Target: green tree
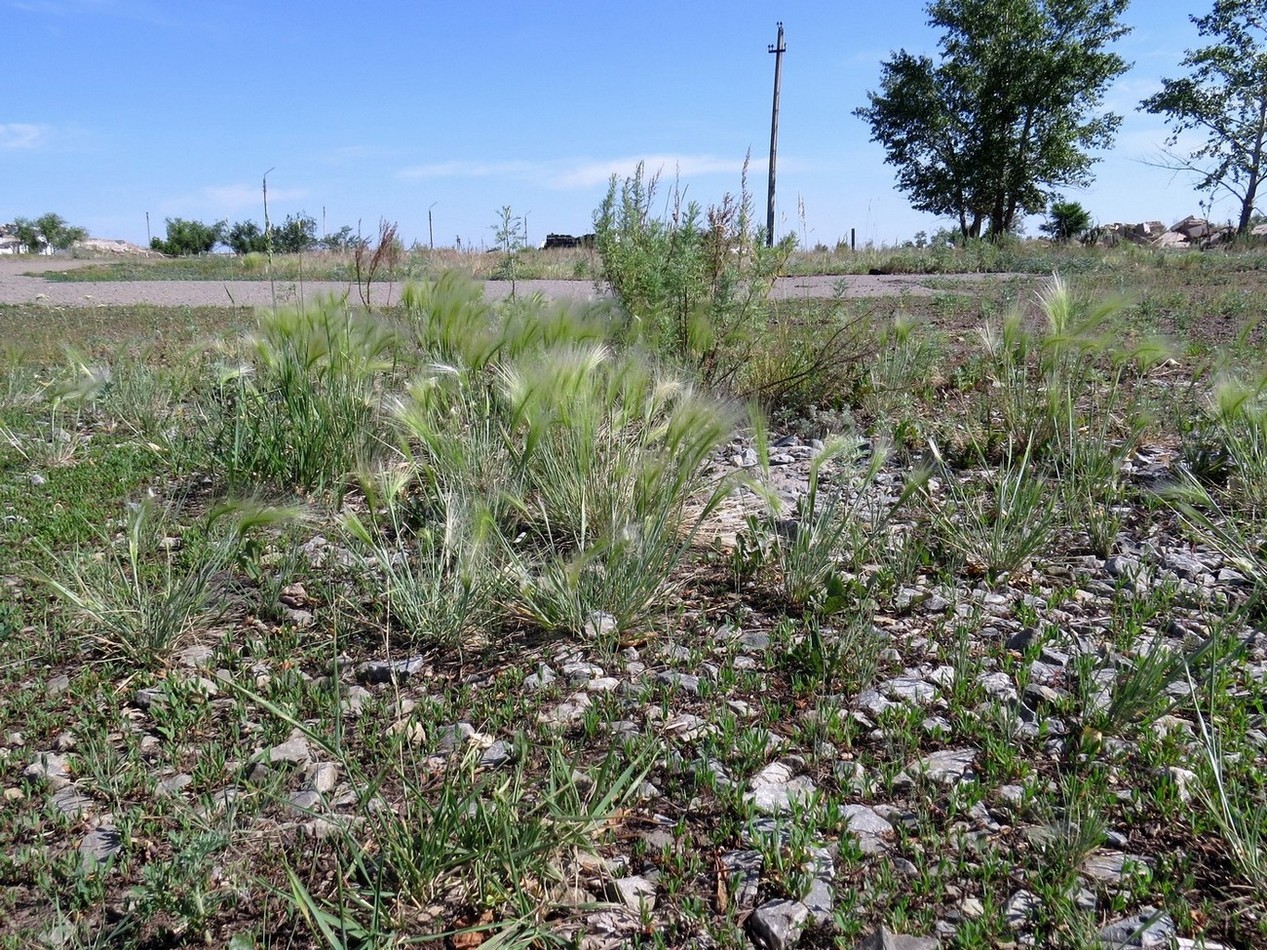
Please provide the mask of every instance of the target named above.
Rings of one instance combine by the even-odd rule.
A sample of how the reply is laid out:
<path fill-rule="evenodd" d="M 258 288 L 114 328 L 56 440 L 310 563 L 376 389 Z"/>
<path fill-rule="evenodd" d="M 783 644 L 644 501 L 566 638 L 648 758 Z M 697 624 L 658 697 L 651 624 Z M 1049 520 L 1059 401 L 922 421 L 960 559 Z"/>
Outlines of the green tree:
<path fill-rule="evenodd" d="M 1215 40 L 1210 45 L 1187 51 L 1180 65 L 1188 74 L 1178 79 L 1162 79 L 1162 90 L 1142 101 L 1140 110 L 1164 116 L 1172 132 L 1166 146 L 1173 148 L 1184 134 L 1194 131 L 1205 135 L 1205 143 L 1185 156 L 1166 152 L 1167 167 L 1196 174 L 1200 190 L 1230 192 L 1241 204 L 1237 233 L 1243 235 L 1249 231 L 1264 170 L 1264 147 L 1267 136 L 1267 0 L 1215 0 L 1212 11 L 1204 16 L 1190 16 L 1201 36 Z"/>
<path fill-rule="evenodd" d="M 939 62 L 901 50 L 883 65 L 880 92 L 868 92 L 869 105 L 853 112 L 870 123 L 873 140 L 885 146 L 887 162 L 898 169 L 898 186 L 911 197 L 914 208 L 956 218 L 963 238 L 978 237 L 988 221 L 987 236 L 996 238 L 1010 232 L 1020 215 L 1042 213 L 1055 187 L 1088 184 L 1093 160 L 1088 151 L 1109 146 L 1122 117 L 1098 111 L 1107 85 L 1129 65 L 1107 47 L 1130 30 L 1119 21 L 1130 0 L 933 0 L 927 7 L 930 25 L 941 31 Z"/>
<path fill-rule="evenodd" d="M 165 254 L 175 256 L 187 256 L 208 253 L 219 243 L 224 241 L 227 222 L 223 220 L 211 225 L 200 221 L 169 217 L 166 221 L 166 239 L 155 238 L 151 239 L 151 248 Z"/>
<path fill-rule="evenodd" d="M 26 246 L 29 253 L 37 253 L 46 245 L 61 250 L 66 250 L 76 242 L 84 239 L 88 235 L 84 228 L 71 226 L 60 215 L 50 212 L 35 219 L 17 218 L 14 223 L 14 234 L 22 244 Z"/>
<path fill-rule="evenodd" d="M 364 246 L 368 244 L 368 239 L 358 235 L 350 225 L 344 225 L 337 231 L 327 235 L 318 243 L 323 247 L 332 251 L 343 251 L 354 250 L 359 246 Z"/>
<path fill-rule="evenodd" d="M 269 231 L 268 239 L 274 252 L 296 254 L 313 248 L 317 243 L 317 221 L 308 215 L 301 213 L 297 215 L 288 215 L 282 224 L 273 226 Z"/>
<path fill-rule="evenodd" d="M 264 253 L 267 249 L 264 233 L 257 223 L 251 220 L 245 220 L 234 223 L 226 232 L 224 242 L 235 254 L 242 255 L 250 253 Z"/>
<path fill-rule="evenodd" d="M 1058 242 L 1067 243 L 1085 233 L 1092 225 L 1092 215 L 1077 202 L 1058 198 L 1052 203 L 1049 214 L 1049 220 L 1040 227 L 1043 232 L 1050 235 Z"/>
<path fill-rule="evenodd" d="M 37 218 L 35 223 L 46 242 L 50 245 L 60 250 L 67 250 L 76 242 L 82 240 L 87 236 L 87 232 L 84 228 L 72 226 L 59 215 L 55 213 L 49 212 Z"/>
<path fill-rule="evenodd" d="M 517 262 L 519 253 L 526 245 L 526 231 L 524 218 L 514 215 L 511 206 L 504 206 L 498 211 L 499 222 L 489 227 L 494 233 L 494 241 L 503 254 L 502 261 L 491 276 L 494 279 L 511 281 L 511 297 L 516 296 Z"/>

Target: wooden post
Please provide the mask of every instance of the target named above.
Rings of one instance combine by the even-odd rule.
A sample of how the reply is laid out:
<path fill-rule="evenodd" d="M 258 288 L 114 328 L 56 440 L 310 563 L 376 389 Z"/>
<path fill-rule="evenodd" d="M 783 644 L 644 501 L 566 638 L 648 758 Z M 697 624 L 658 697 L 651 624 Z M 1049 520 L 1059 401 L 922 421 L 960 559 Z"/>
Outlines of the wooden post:
<path fill-rule="evenodd" d="M 777 148 L 778 119 L 781 77 L 781 63 L 782 55 L 785 51 L 783 24 L 780 20 L 777 24 L 777 40 L 775 44 L 768 47 L 768 52 L 775 54 L 775 66 L 769 163 L 767 222 L 767 247 L 774 247 L 775 217 L 776 164 Z"/>

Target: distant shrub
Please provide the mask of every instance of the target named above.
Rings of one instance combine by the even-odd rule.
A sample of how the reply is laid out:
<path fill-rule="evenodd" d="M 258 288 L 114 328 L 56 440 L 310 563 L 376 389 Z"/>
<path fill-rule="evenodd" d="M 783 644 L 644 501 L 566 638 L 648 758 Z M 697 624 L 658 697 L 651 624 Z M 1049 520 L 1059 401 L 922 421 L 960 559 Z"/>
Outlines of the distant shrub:
<path fill-rule="evenodd" d="M 277 253 L 301 253 L 317 246 L 317 223 L 315 219 L 305 214 L 301 213 L 297 215 L 288 215 L 282 225 L 272 227 L 267 236 L 273 251 Z"/>
<path fill-rule="evenodd" d="M 262 253 L 267 251 L 267 247 L 264 233 L 257 223 L 250 220 L 238 221 L 229 228 L 223 241 L 238 255 L 247 255 L 253 253 Z"/>
<path fill-rule="evenodd" d="M 13 225 L 14 231 L 20 243 L 26 246 L 28 252 L 37 253 L 45 246 L 63 250 L 69 249 L 72 244 L 85 238 L 88 234 L 84 228 L 71 226 L 60 215 L 50 212 L 33 220 L 25 218 L 16 218 Z"/>
<path fill-rule="evenodd" d="M 166 223 L 166 239 L 155 238 L 151 239 L 151 248 L 165 254 L 173 256 L 186 256 L 209 253 L 217 244 L 224 242 L 227 222 L 222 220 L 213 224 L 179 218 L 167 218 Z"/>
<path fill-rule="evenodd" d="M 670 214 L 662 219 L 651 212 L 658 184 L 657 176 L 646 178 L 642 164 L 623 184 L 613 175 L 607 195 L 595 216 L 596 243 L 602 260 L 602 275 L 609 282 L 625 314 L 627 333 L 677 363 L 694 367 L 709 386 L 729 386 L 734 380 L 767 322 L 766 299 L 793 248 L 793 237 L 772 248 L 766 247 L 763 232 L 755 227 L 745 173 L 738 198 L 727 194 L 720 205 L 704 210 L 695 202 L 683 205 L 682 192 L 675 190 Z"/>
<path fill-rule="evenodd" d="M 1060 243 L 1066 243 L 1079 237 L 1090 229 L 1093 223 L 1091 214 L 1077 202 L 1061 199 L 1053 202 L 1050 211 L 1050 220 L 1039 227 L 1041 231 Z"/>

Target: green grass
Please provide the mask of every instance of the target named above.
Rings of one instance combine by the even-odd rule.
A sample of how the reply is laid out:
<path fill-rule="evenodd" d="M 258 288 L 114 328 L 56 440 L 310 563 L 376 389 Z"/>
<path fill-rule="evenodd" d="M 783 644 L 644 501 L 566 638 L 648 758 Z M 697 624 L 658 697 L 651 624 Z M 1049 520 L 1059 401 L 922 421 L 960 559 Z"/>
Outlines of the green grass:
<path fill-rule="evenodd" d="M 1259 743 L 1267 695 L 1251 652 L 1262 620 L 1261 369 L 1255 316 L 1267 303 L 1255 255 L 1174 257 L 1073 251 L 1068 303 L 1129 299 L 1084 336 L 1050 318 L 1061 302 L 1013 284 L 846 304 L 868 358 L 746 418 L 727 393 L 621 344 L 603 314 L 524 300 L 494 306 L 454 277 L 418 288 L 392 310 L 364 314 L 331 304 L 302 315 L 149 308 L 3 308 L 0 319 L 11 356 L 0 385 L 0 947 L 370 947 L 453 935 L 452 946 L 569 946 L 616 920 L 632 946 L 745 946 L 750 915 L 719 861 L 732 850 L 760 854 L 758 901 L 805 896 L 818 848 L 832 853 L 834 910 L 801 944 L 853 946 L 879 925 L 919 936 L 954 918 L 953 947 L 1016 942 L 1006 909 L 1022 888 L 1039 898 L 1028 927 L 1045 946 L 1086 947 L 1106 920 L 1152 905 L 1166 910 L 1184 936 L 1249 948 L 1267 939 L 1261 824 L 1267 795 Z M 732 435 L 765 428 L 830 440 L 799 503 L 725 473 Z M 772 825 L 745 798 L 752 776 L 779 763 L 815 789 Z M 1205 463 L 1171 493 L 1131 476 L 1137 446 Z M 1246 581 L 1202 587 L 1165 572 L 1176 553 L 1222 560 Z M 953 784 L 911 776 L 915 760 L 952 748 L 972 750 L 972 778 Z M 790 363 L 782 321 L 821 318 L 821 305 L 782 301 L 757 341 Z M 1151 865 L 1117 883 L 1092 881 L 1084 863 L 1108 850 L 1147 856 Z M 894 828 L 882 854 L 866 851 L 847 827 L 857 805 L 875 807 Z M 102 868 L 85 864 L 79 843 L 106 814 L 122 847 Z M 866 689 L 891 697 L 914 675 L 932 694 L 899 708 L 858 708 Z M 61 814 L 46 753 L 62 754 L 82 815 Z M 656 907 L 614 909 L 618 880 L 650 880 Z M 976 331 L 1016 310 L 1006 358 Z M 1132 361 L 1155 331 L 1170 335 L 1174 362 Z M 836 453 L 865 435 L 873 454 Z M 555 680 L 528 688 L 544 664 Z"/>

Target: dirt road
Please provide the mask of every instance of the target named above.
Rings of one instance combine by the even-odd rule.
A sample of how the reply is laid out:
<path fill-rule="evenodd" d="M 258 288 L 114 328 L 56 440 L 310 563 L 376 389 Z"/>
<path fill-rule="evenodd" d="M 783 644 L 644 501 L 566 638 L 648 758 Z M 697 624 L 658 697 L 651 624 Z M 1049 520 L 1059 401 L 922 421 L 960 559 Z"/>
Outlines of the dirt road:
<path fill-rule="evenodd" d="M 142 304 L 164 306 L 269 307 L 275 300 L 283 304 L 351 292 L 351 299 L 356 300 L 355 287 L 346 283 L 277 281 L 273 286 L 267 281 L 171 281 L 51 282 L 38 275 L 96 262 L 59 259 L 0 257 L 0 304 L 42 304 L 56 306 L 124 306 Z M 974 283 L 1033 277 L 1009 274 L 967 275 L 891 275 L 807 276 L 779 278 L 771 295 L 772 299 L 831 298 L 838 293 L 846 298 L 912 295 L 925 296 L 945 292 L 946 282 L 965 283 L 964 293 Z M 603 296 L 589 280 L 523 280 L 516 283 L 519 294 L 540 293 L 554 299 L 590 300 Z M 398 299 L 402 284 L 375 284 L 374 301 L 384 303 Z M 505 281 L 485 281 L 486 298 L 499 299 L 510 294 L 510 283 Z"/>

